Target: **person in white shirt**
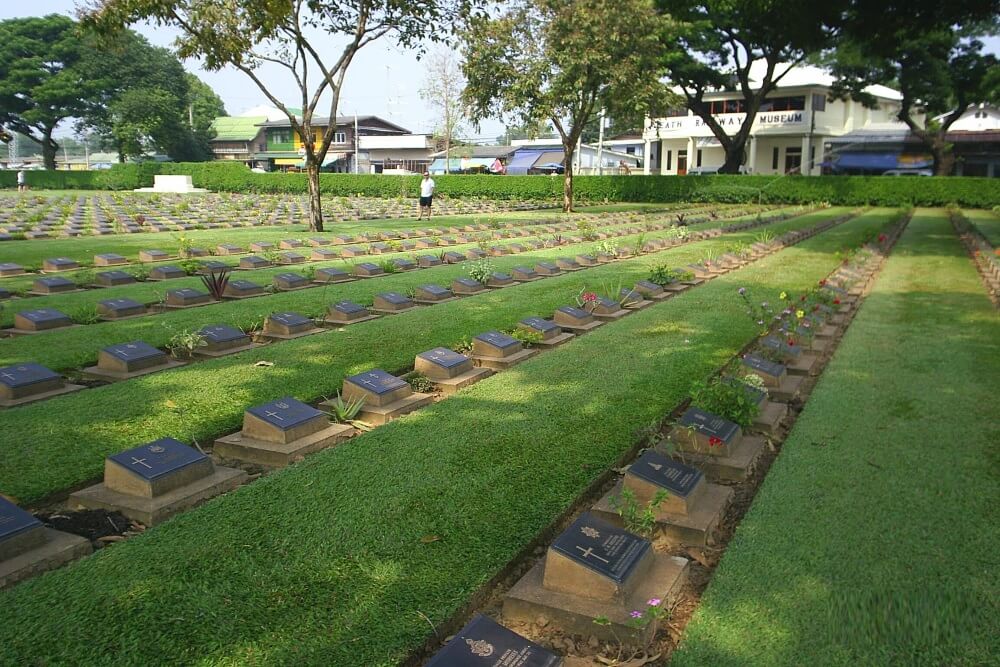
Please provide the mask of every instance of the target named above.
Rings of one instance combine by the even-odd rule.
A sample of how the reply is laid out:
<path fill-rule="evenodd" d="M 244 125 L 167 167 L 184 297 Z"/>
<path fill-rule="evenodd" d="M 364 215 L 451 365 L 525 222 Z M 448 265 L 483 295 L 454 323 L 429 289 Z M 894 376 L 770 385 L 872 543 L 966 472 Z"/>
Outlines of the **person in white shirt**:
<path fill-rule="evenodd" d="M 418 216 L 418 220 L 422 219 L 425 211 L 426 211 L 428 221 L 431 217 L 431 209 L 433 196 L 435 188 L 435 181 L 430 178 L 429 172 L 425 171 L 420 186 L 420 198 L 419 200 L 420 212 Z"/>
<path fill-rule="evenodd" d="M 26 176 L 24 170 L 19 170 L 17 173 L 17 181 L 18 191 L 22 192 L 26 191 Z"/>

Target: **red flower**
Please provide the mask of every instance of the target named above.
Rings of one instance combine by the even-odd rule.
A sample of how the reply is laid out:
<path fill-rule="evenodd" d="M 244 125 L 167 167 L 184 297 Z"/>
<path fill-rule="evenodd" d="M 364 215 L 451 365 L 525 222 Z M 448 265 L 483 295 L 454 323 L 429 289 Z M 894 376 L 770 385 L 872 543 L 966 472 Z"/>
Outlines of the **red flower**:
<path fill-rule="evenodd" d="M 581 297 L 584 302 L 594 302 L 598 299 L 596 293 L 592 292 L 584 292 Z"/>
<path fill-rule="evenodd" d="M 795 344 L 795 343 L 794 339 L 790 338 L 787 340 L 787 344 L 790 346 L 794 346 Z"/>
<path fill-rule="evenodd" d="M 818 284 L 819 284 L 820 287 L 825 286 L 827 281 L 825 279 L 821 279 Z"/>
<path fill-rule="evenodd" d="M 719 438 L 712 435 L 709 439 L 709 446 L 712 447 L 721 446 L 724 442 Z"/>
<path fill-rule="evenodd" d="M 878 241 L 881 243 L 886 241 L 887 240 L 887 236 L 884 234 L 880 234 L 878 237 Z"/>
<path fill-rule="evenodd" d="M 833 302 L 833 303 L 838 305 L 841 303 L 839 298 L 835 298 Z"/>

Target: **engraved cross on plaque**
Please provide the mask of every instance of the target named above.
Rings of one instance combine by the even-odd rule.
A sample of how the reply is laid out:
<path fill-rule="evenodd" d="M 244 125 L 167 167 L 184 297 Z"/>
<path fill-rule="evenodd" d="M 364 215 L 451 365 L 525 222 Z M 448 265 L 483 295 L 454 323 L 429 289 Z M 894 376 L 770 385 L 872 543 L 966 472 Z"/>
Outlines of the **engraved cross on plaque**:
<path fill-rule="evenodd" d="M 609 563 L 610 561 L 599 556 L 595 554 L 592 547 L 584 548 L 580 546 L 576 546 L 576 549 L 580 551 L 583 558 L 587 558 L 593 556 L 597 559 L 605 563 Z"/>
<path fill-rule="evenodd" d="M 141 465 L 149 469 L 153 469 L 153 467 L 147 464 L 145 458 L 140 459 L 136 457 L 132 457 L 132 465 Z"/>

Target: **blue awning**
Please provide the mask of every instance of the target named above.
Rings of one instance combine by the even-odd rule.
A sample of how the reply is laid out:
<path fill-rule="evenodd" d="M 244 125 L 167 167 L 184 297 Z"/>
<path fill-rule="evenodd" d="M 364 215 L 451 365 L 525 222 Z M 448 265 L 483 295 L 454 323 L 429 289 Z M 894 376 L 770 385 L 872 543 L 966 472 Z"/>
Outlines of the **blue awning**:
<path fill-rule="evenodd" d="M 902 154 L 895 152 L 844 152 L 835 157 L 835 161 L 827 165 L 836 171 L 859 170 L 863 171 L 880 172 L 895 169 L 902 169 L 926 168 L 934 164 L 929 156 L 909 154 Z"/>
<path fill-rule="evenodd" d="M 507 173 L 510 175 L 526 175 L 530 169 L 542 154 L 545 151 L 537 150 L 519 150 L 513 156 L 507 166 Z"/>

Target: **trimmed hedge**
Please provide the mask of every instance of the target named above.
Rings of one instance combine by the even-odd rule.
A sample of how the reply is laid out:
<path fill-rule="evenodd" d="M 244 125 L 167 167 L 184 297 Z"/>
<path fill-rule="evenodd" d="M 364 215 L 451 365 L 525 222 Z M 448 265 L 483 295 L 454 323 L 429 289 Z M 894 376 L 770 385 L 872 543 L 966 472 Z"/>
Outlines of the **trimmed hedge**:
<path fill-rule="evenodd" d="M 824 201 L 837 205 L 922 206 L 944 206 L 952 203 L 973 208 L 991 208 L 1000 204 L 1000 179 L 956 177 L 919 178 L 834 176 L 827 177 L 722 175 L 710 176 L 656 176 L 582 176 L 575 178 L 575 194 L 580 202 L 626 202 L 805 203 Z M 241 164 L 226 162 L 199 163 L 153 163 L 114 165 L 111 170 L 95 172 L 28 172 L 28 185 L 39 188 L 131 189 L 152 186 L 154 174 L 191 174 L 196 186 L 215 191 L 298 194 L 308 192 L 305 173 L 256 174 Z M 493 199 L 558 200 L 562 195 L 562 177 L 526 176 L 450 175 L 435 177 L 439 194 L 456 197 L 481 197 Z M 330 196 L 411 197 L 417 193 L 419 176 L 322 174 L 321 191 Z M 0 186 L 13 187 L 14 172 L 0 172 Z"/>

